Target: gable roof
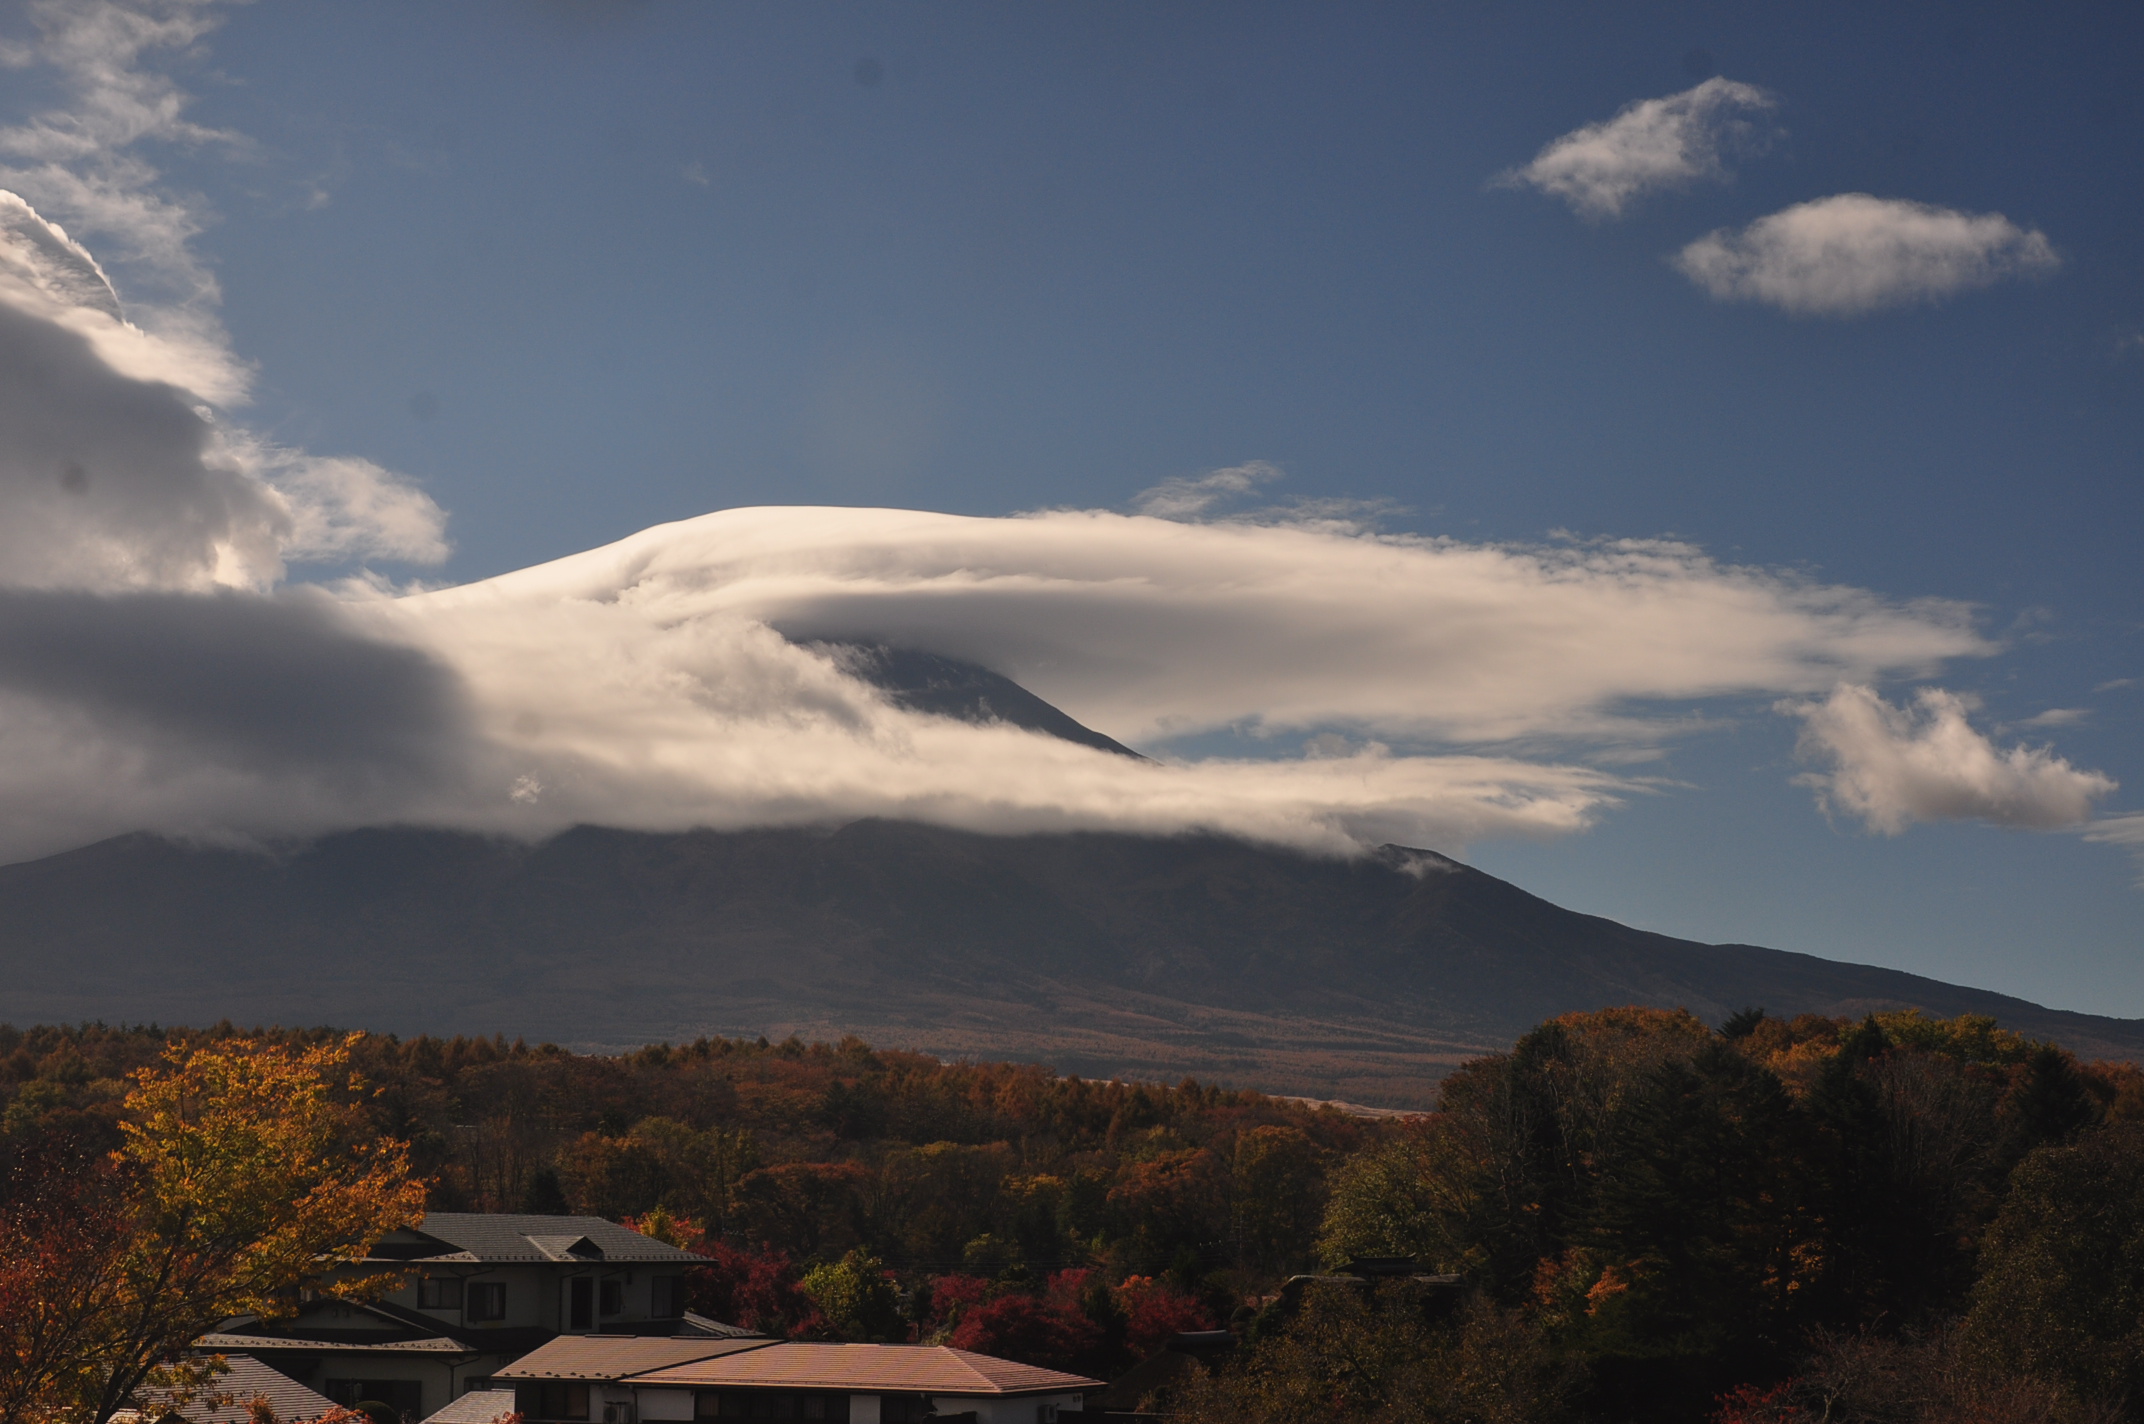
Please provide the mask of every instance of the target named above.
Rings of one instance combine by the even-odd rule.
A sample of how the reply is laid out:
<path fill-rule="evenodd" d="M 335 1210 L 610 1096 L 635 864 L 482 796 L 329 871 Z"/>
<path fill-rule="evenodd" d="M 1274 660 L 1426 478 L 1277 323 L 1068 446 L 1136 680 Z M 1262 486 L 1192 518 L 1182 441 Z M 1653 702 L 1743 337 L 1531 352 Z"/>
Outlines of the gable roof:
<path fill-rule="evenodd" d="M 726 1338 L 589 1336 L 561 1336 L 492 1374 L 495 1380 L 619 1380 L 651 1370 L 666 1368 L 774 1345 L 776 1341 L 765 1337 Z"/>
<path fill-rule="evenodd" d="M 369 1250 L 369 1259 L 406 1262 L 481 1263 L 604 1262 L 702 1264 L 706 1259 L 598 1217 L 500 1213 L 432 1213 L 415 1230 L 392 1233 Z"/>
<path fill-rule="evenodd" d="M 785 1342 L 758 1349 L 650 1371 L 630 1379 L 635 1386 L 802 1388 L 870 1392 L 966 1395 L 1001 1395 L 1064 1392 L 1102 1387 L 1102 1381 L 943 1346 Z"/>
<path fill-rule="evenodd" d="M 211 1379 L 202 1397 L 177 1408 L 168 1403 L 169 1396 L 148 1391 L 144 1418 L 160 1418 L 176 1412 L 192 1424 L 243 1424 L 250 1419 L 249 1402 L 265 1395 L 279 1420 L 317 1420 L 336 1408 L 332 1401 L 295 1380 L 244 1354 L 227 1355 L 228 1372 Z M 217 1402 L 224 1396 L 230 1396 L 230 1403 Z"/>

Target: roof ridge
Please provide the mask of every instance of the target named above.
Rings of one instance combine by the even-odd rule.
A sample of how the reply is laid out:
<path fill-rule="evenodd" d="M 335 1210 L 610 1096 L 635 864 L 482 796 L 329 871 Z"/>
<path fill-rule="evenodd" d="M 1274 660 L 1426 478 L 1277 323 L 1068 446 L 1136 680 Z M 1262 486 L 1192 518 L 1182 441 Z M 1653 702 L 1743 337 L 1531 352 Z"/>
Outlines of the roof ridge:
<path fill-rule="evenodd" d="M 942 1350 L 955 1358 L 956 1362 L 982 1383 L 989 1386 L 1001 1386 L 1002 1382 L 983 1369 L 977 1367 L 973 1360 L 979 1358 L 995 1358 L 945 1345 L 933 1347 Z"/>

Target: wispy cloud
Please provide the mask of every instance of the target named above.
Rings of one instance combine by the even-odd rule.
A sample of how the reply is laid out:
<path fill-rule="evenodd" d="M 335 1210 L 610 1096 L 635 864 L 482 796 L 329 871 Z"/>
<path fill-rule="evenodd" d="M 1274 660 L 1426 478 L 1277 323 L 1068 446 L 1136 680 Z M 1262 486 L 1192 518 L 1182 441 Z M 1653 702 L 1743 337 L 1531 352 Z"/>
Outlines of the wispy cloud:
<path fill-rule="evenodd" d="M 1134 496 L 1130 507 L 1140 515 L 1181 522 L 1223 521 L 1246 524 L 1283 525 L 1341 533 L 1365 533 L 1406 510 L 1389 498 L 1299 497 L 1277 504 L 1244 506 L 1243 499 L 1286 477 L 1278 466 L 1260 459 L 1191 476 L 1172 477 Z"/>
<path fill-rule="evenodd" d="M 1762 118 L 1775 107 L 1774 100 L 1757 87 L 1716 77 L 1678 94 L 1631 103 L 1610 120 L 1577 129 L 1550 142 L 1529 164 L 1497 176 L 1497 185 L 1530 187 L 1565 201 L 1579 214 L 1590 219 L 1616 218 L 1638 197 L 1704 180 L 1724 181 L 1731 176 L 1725 159 L 1733 154 L 1758 152 L 1777 134 L 1774 126 Z"/>
<path fill-rule="evenodd" d="M 12 190 L 117 261 L 133 294 L 131 319 L 192 352 L 204 367 L 223 357 L 226 368 L 187 384 L 238 394 L 246 384 L 244 367 L 228 360 L 216 307 L 221 295 L 215 278 L 189 245 L 203 224 L 192 205 L 161 190 L 158 171 L 143 153 L 153 145 L 246 147 L 240 136 L 194 123 L 186 117 L 189 95 L 149 63 L 156 56 L 187 51 L 217 27 L 227 6 L 212 0 L 31 0 L 24 10 L 38 35 L 35 42 L 11 47 L 0 59 L 13 69 L 43 68 L 60 80 L 65 103 L 0 130 L 0 187 Z"/>
<path fill-rule="evenodd" d="M 1795 314 L 1847 317 L 1908 303 L 1932 301 L 2007 278 L 2044 275 L 2060 266 L 2060 259 L 2042 232 L 2021 227 L 2000 214 L 1972 214 L 1915 202 L 1853 193 L 1812 200 L 1760 219 L 1739 230 L 1720 229 L 1688 245 L 1673 259 L 1677 268 L 1717 299 L 1760 301 Z"/>
<path fill-rule="evenodd" d="M 2129 851 L 2136 858 L 2139 874 L 2138 887 L 2144 890 L 2144 813 L 2129 813 L 2104 817 L 2090 824 L 2083 832 L 2085 840 L 2119 846 Z"/>
<path fill-rule="evenodd" d="M 1803 719 L 1802 752 L 1830 768 L 1803 778 L 1826 807 L 1860 819 L 1873 831 L 1896 835 L 1914 821 L 1980 820 L 2012 828 L 2049 829 L 2076 826 L 2090 819 L 2094 801 L 2116 789 L 2116 781 L 2098 772 L 2078 769 L 2046 748 L 2018 745 L 2003 751 L 1970 725 L 1966 699 L 1938 688 L 1921 689 L 1910 706 L 1893 706 L 1868 686 L 1842 683 L 1824 700 L 1781 703 L 1779 710 Z"/>
<path fill-rule="evenodd" d="M 1160 519 L 1189 520 L 1204 517 L 1221 505 L 1282 478 L 1282 470 L 1267 461 L 1255 460 L 1235 466 L 1216 469 L 1197 476 L 1174 476 L 1134 496 L 1132 506 L 1136 512 Z"/>
<path fill-rule="evenodd" d="M 2089 720 L 2092 714 L 2089 708 L 2050 708 L 2032 716 L 2019 720 L 2017 726 L 2038 729 L 2077 725 Z"/>
<path fill-rule="evenodd" d="M 0 132 L 0 377 L 0 582 L 20 587 L 120 589 L 268 587 L 295 561 L 342 563 L 367 557 L 430 562 L 445 556 L 444 515 L 427 496 L 369 460 L 318 456 L 259 438 L 229 415 L 244 400 L 252 372 L 231 350 L 216 314 L 219 290 L 189 245 L 202 220 L 186 202 L 163 192 L 144 146 L 244 143 L 186 119 L 187 95 L 148 61 L 195 45 L 216 26 L 219 7 L 204 0 L 38 0 L 27 8 L 39 38 L 0 55 L 11 68 L 43 67 L 58 78 L 67 102 Z M 93 235 L 121 258 L 110 270 L 81 240 Z"/>

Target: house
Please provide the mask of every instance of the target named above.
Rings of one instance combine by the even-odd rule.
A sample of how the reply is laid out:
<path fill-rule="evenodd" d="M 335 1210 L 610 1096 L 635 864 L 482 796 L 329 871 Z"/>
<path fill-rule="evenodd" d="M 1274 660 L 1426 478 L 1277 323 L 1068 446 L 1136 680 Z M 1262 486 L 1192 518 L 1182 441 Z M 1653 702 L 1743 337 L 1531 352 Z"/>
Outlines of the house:
<path fill-rule="evenodd" d="M 634 1414 L 614 1424 L 698 1424 L 735 1420 L 790 1420 L 824 1424 L 911 1424 L 926 1418 L 967 1417 L 979 1424 L 1055 1424 L 1060 1413 L 1080 1412 L 1087 1392 L 1102 1389 L 1101 1381 L 942 1346 L 781 1342 L 643 1372 L 622 1381 L 634 1394 Z"/>
<path fill-rule="evenodd" d="M 492 1372 L 560 1335 L 605 1331 L 718 1340 L 746 1334 L 685 1311 L 684 1271 L 705 1259 L 596 1217 L 431 1212 L 415 1229 L 397 1231 L 371 1246 L 364 1260 L 339 1272 L 342 1279 L 394 1272 L 401 1286 L 366 1302 L 315 1293 L 290 1318 L 237 1317 L 195 1343 L 203 1351 L 247 1354 L 339 1404 L 384 1403 L 411 1421 L 421 1419 L 473 1389 L 487 1389 Z"/>
<path fill-rule="evenodd" d="M 626 1381 L 639 1374 L 776 1344 L 766 1337 L 716 1339 L 676 1337 L 562 1336 L 493 1374 L 494 1385 L 513 1388 L 513 1409 L 527 1420 L 600 1421 L 604 1424 L 631 1424 L 636 1416 L 634 1392 Z"/>
<path fill-rule="evenodd" d="M 177 1404 L 169 1394 L 149 1390 L 140 1409 L 123 1411 L 114 1416 L 114 1424 L 152 1424 L 177 1418 L 192 1424 L 251 1424 L 254 1401 L 264 1399 L 278 1421 L 318 1420 L 335 1409 L 332 1401 L 244 1353 L 226 1356 L 228 1371 L 211 1379 L 196 1398 Z"/>

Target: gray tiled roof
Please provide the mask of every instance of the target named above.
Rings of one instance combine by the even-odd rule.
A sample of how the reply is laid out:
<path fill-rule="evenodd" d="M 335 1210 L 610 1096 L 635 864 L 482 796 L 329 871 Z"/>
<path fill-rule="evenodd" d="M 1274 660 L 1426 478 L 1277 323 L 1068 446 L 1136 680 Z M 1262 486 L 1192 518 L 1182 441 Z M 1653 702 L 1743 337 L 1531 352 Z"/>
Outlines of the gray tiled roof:
<path fill-rule="evenodd" d="M 205 1396 L 175 1410 L 192 1424 L 242 1424 L 250 1419 L 249 1402 L 265 1395 L 279 1420 L 317 1420 L 335 1408 L 332 1401 L 285 1375 L 244 1354 L 226 1355 L 229 1372 L 210 1380 Z M 146 1417 L 155 1417 L 171 1409 L 167 1402 L 152 1391 L 145 1401 L 153 1407 L 144 1411 Z M 215 1402 L 228 1395 L 231 1403 Z"/>
<path fill-rule="evenodd" d="M 430 1212 L 417 1229 L 421 1234 L 445 1244 L 450 1250 L 397 1259 L 493 1263 L 580 1261 L 698 1264 L 705 1258 L 655 1240 L 598 1217 L 494 1213 L 453 1213 Z"/>
<path fill-rule="evenodd" d="M 471 1345 L 444 1335 L 422 1339 L 403 1339 L 374 1343 L 311 1339 L 306 1337 L 219 1331 L 202 1335 L 193 1342 L 195 1348 L 213 1352 L 237 1350 L 317 1350 L 351 1354 L 409 1354 L 430 1355 L 470 1353 Z"/>
<path fill-rule="evenodd" d="M 646 1371 L 695 1362 L 776 1344 L 771 1338 L 729 1338 L 586 1336 L 561 1336 L 493 1373 L 494 1380 L 590 1380 L 615 1381 Z"/>
<path fill-rule="evenodd" d="M 516 1398 L 513 1390 L 472 1390 L 462 1395 L 427 1417 L 421 1424 L 491 1424 L 515 1412 Z"/>
<path fill-rule="evenodd" d="M 688 1310 L 683 1316 L 675 1333 L 680 1337 L 691 1336 L 740 1339 L 761 1338 L 758 1333 L 740 1326 L 718 1321 Z"/>

